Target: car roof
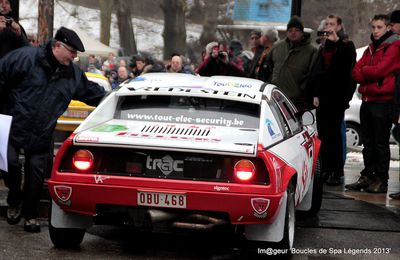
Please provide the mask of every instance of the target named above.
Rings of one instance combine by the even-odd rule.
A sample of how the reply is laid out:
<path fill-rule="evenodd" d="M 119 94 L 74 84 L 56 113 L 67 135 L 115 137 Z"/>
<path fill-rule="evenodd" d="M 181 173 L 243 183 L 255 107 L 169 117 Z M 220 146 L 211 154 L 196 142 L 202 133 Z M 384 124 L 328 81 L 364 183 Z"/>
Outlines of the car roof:
<path fill-rule="evenodd" d="M 252 103 L 261 103 L 262 95 L 266 95 L 269 99 L 271 91 L 275 86 L 256 79 L 227 76 L 219 76 L 205 77 L 181 73 L 148 73 L 126 82 L 120 88 L 117 93 L 118 96 L 141 95 L 184 95 L 210 97 L 225 99 L 235 100 Z"/>

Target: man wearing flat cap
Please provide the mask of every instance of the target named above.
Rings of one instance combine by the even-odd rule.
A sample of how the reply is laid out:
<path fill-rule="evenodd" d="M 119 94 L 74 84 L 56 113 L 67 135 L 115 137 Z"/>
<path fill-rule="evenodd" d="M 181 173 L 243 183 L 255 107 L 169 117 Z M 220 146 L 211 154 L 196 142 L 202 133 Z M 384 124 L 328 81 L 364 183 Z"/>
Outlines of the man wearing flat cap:
<path fill-rule="evenodd" d="M 306 86 L 314 63 L 318 53 L 317 48 L 311 44 L 311 38 L 309 33 L 304 32 L 304 27 L 301 19 L 297 16 L 293 16 L 287 24 L 287 29 L 286 38 L 274 44 L 266 58 L 266 62 L 269 66 L 269 72 L 265 71 L 266 76 L 265 77 L 269 79 L 268 81 L 278 86 L 291 100 L 299 111 L 308 108 L 309 101 L 307 99 Z"/>
<path fill-rule="evenodd" d="M 97 105 L 105 95 L 104 89 L 95 83 L 89 82 L 83 71 L 72 62 L 79 52 L 86 51 L 78 35 L 73 31 L 62 26 L 57 32 L 54 38 L 39 48 L 31 47 L 23 47 L 11 52 L 0 60 L 0 92 L 6 93 L 0 97 L 0 113 L 13 116 L 10 133 L 8 148 L 8 172 L 2 172 L 5 184 L 9 190 L 7 200 L 8 205 L 7 220 L 9 224 L 17 224 L 22 216 L 25 220 L 24 229 L 29 232 L 40 232 L 40 224 L 37 219 L 38 215 L 38 206 L 40 195 L 46 172 L 50 169 L 52 156 L 51 141 L 58 117 L 66 110 L 71 99 L 79 100 L 93 106 Z M 23 193 L 21 189 L 21 166 L 17 158 L 23 149 L 25 157 Z"/>

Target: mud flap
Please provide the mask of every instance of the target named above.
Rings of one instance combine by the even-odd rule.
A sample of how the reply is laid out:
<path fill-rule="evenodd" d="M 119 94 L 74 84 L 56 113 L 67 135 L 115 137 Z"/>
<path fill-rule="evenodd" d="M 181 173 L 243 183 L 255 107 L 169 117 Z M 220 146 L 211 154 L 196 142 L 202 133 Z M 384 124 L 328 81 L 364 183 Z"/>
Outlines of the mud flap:
<path fill-rule="evenodd" d="M 302 199 L 300 204 L 297 206 L 296 210 L 305 211 L 307 211 L 311 209 L 312 205 L 313 194 L 313 190 L 314 180 L 315 176 L 313 176 L 311 181 L 307 192 L 303 199 Z"/>
<path fill-rule="evenodd" d="M 285 192 L 281 199 L 280 204 L 275 222 L 271 224 L 265 224 L 245 225 L 245 229 L 244 236 L 249 240 L 255 241 L 276 242 L 280 242 L 283 238 L 285 226 L 285 219 L 287 199 L 287 193 Z"/>
<path fill-rule="evenodd" d="M 85 215 L 81 214 L 73 213 L 66 212 L 63 210 L 52 200 L 51 213 L 50 222 L 53 227 L 58 228 L 70 228 L 85 229 L 93 225 L 93 217 L 89 215 Z"/>

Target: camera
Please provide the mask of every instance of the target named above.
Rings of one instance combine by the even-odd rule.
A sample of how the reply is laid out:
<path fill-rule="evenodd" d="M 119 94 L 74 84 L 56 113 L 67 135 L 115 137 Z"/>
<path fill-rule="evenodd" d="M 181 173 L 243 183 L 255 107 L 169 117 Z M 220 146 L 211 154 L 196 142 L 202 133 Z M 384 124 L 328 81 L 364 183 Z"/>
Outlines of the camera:
<path fill-rule="evenodd" d="M 11 27 L 13 20 L 12 18 L 6 18 L 6 25 L 7 27 Z"/>
<path fill-rule="evenodd" d="M 319 36 L 325 36 L 326 37 L 330 35 L 330 32 L 324 31 L 318 31 L 317 34 L 317 36 L 321 37 Z"/>
<path fill-rule="evenodd" d="M 218 57 L 220 58 L 224 58 L 225 56 L 223 51 L 218 51 Z"/>

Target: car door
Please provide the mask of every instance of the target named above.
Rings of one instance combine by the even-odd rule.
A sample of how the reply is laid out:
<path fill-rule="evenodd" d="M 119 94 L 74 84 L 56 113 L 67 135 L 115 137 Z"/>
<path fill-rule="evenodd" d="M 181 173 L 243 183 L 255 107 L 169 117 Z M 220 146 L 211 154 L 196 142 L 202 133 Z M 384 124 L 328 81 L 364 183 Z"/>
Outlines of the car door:
<path fill-rule="evenodd" d="M 285 95 L 278 89 L 274 89 L 272 92 L 270 106 L 277 118 L 277 121 L 281 124 L 281 128 L 284 136 L 283 141 L 278 144 L 271 149 L 277 153 L 287 164 L 295 169 L 297 173 L 297 183 L 295 197 L 296 201 L 296 205 L 298 204 L 307 192 L 310 185 L 312 171 L 314 151 L 314 143 L 309 133 L 302 123 L 300 119 L 296 117 L 297 110 Z"/>

